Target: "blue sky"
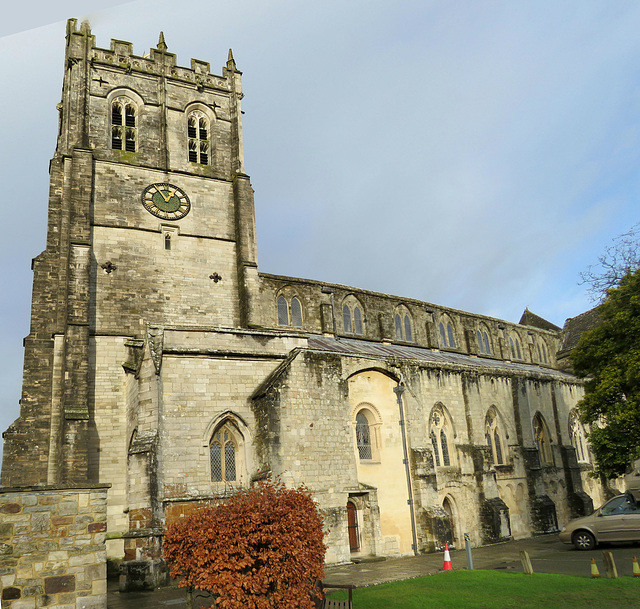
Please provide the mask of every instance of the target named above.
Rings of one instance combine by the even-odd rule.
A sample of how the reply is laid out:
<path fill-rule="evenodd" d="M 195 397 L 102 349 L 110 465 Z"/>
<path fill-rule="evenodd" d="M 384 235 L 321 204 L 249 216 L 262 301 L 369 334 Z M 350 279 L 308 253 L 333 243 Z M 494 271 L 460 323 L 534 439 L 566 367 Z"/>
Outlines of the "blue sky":
<path fill-rule="evenodd" d="M 637 1 L 457 0 L 327 0 L 313 3 L 290 0 L 152 1 L 61 0 L 55 3 L 29 2 L 5 8 L 1 34 L 0 162 L 5 212 L 0 249 L 0 312 L 4 324 L 0 339 L 0 426 L 3 430 L 17 416 L 23 354 L 22 338 L 28 334 L 31 281 L 30 262 L 45 246 L 49 160 L 54 152 L 63 68 L 65 22 L 68 17 L 89 18 L 99 47 L 109 48 L 110 37 L 131 41 L 140 56 L 156 44 L 160 29 L 180 65 L 189 66 L 191 57 L 210 61 L 213 72 L 220 73 L 231 46 L 242 74 L 246 168 L 255 190 L 260 270 L 333 282 L 405 296 L 517 322 L 525 307 L 559 325 L 591 306 L 578 276 L 615 237 L 639 221 L 640 89 L 640 5 Z"/>

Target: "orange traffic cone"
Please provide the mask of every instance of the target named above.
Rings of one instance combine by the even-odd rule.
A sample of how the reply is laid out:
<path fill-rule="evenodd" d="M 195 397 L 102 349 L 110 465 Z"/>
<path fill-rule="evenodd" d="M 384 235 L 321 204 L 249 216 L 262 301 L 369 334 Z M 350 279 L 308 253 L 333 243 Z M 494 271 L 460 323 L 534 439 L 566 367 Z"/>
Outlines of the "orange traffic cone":
<path fill-rule="evenodd" d="M 638 560 L 636 556 L 634 556 L 633 561 L 633 577 L 640 577 L 640 567 L 638 563 Z"/>
<path fill-rule="evenodd" d="M 591 578 L 599 578 L 600 576 L 599 571 L 594 558 L 592 558 L 591 561 Z"/>
<path fill-rule="evenodd" d="M 452 570 L 452 566 L 450 554 L 448 546 L 448 543 L 445 543 L 444 562 L 443 570 Z"/>

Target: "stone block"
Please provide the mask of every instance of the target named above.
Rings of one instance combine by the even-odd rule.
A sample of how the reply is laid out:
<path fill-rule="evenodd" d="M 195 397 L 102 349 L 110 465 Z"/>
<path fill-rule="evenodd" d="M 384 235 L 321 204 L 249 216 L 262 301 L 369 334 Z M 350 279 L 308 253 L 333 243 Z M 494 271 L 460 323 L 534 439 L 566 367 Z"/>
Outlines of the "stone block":
<path fill-rule="evenodd" d="M 75 576 L 58 576 L 56 577 L 51 577 L 45 578 L 45 594 L 58 594 L 67 593 L 75 591 Z"/>

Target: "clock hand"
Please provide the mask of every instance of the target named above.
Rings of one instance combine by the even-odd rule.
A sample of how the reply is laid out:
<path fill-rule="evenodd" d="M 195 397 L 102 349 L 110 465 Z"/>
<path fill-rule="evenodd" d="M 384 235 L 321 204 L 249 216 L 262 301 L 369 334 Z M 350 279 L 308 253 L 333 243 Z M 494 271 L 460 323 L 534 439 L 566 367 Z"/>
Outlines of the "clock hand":
<path fill-rule="evenodd" d="M 175 192 L 175 190 L 173 191 L 166 191 L 170 193 L 166 197 L 164 194 L 165 191 L 161 190 L 158 190 L 166 203 L 174 196 Z"/>

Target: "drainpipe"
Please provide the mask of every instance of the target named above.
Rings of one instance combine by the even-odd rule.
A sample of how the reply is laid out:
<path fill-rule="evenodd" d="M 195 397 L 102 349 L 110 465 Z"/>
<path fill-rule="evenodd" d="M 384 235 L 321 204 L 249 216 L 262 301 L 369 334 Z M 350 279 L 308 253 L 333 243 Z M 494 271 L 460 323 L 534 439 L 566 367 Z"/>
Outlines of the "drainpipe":
<path fill-rule="evenodd" d="M 403 447 L 403 461 L 405 468 L 407 483 L 408 499 L 408 503 L 410 511 L 410 515 L 412 534 L 412 548 L 415 556 L 419 555 L 417 547 L 417 540 L 414 511 L 412 487 L 411 481 L 407 447 L 406 434 L 404 416 L 404 410 L 402 396 L 405 390 L 403 378 L 401 374 L 401 379 L 399 383 L 393 390 L 396 395 L 399 408 L 400 418 L 399 424 L 401 428 L 402 441 Z"/>

